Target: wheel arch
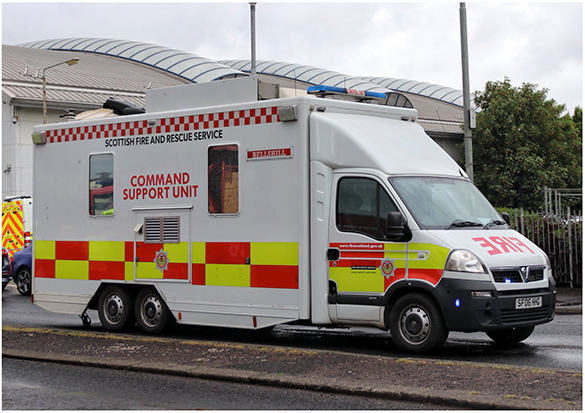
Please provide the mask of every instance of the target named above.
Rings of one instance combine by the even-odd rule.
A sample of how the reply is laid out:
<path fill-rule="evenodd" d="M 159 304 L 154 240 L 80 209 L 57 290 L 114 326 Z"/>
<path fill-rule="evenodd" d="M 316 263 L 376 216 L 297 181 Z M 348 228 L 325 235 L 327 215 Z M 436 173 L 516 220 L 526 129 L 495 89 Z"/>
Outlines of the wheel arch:
<path fill-rule="evenodd" d="M 17 266 L 18 267 L 12 269 L 12 274 L 17 275 L 19 271 L 23 268 L 24 268 L 28 269 L 31 275 L 31 277 L 33 276 L 32 269 L 32 268 L 25 263 L 21 263 L 21 264 Z"/>
<path fill-rule="evenodd" d="M 411 293 L 421 293 L 427 296 L 434 301 L 442 313 L 442 308 L 433 293 L 435 287 L 426 282 L 415 280 L 404 280 L 393 285 L 387 290 L 383 298 L 382 303 L 384 310 L 384 322 L 385 328 L 389 329 L 389 316 L 395 302 L 404 296 Z"/>
<path fill-rule="evenodd" d="M 90 300 L 87 305 L 87 309 L 94 310 L 98 310 L 98 304 L 100 296 L 103 290 L 109 286 L 116 286 L 124 290 L 135 298 L 137 295 L 139 290 L 144 287 L 150 285 L 138 284 L 131 284 L 115 282 L 102 282 L 99 286 Z"/>

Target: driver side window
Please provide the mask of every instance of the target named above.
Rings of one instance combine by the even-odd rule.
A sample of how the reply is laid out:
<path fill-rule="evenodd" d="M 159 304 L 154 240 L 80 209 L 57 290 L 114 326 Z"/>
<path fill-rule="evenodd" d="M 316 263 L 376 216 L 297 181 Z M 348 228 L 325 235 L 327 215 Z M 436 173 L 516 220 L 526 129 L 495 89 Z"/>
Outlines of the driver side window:
<path fill-rule="evenodd" d="M 385 190 L 377 181 L 367 178 L 353 178 L 344 178 L 339 181 L 337 195 L 337 206 L 336 225 L 339 230 L 345 232 L 355 232 L 364 234 L 376 239 L 384 240 L 386 231 L 388 213 L 392 211 L 398 211 L 398 209 Z"/>

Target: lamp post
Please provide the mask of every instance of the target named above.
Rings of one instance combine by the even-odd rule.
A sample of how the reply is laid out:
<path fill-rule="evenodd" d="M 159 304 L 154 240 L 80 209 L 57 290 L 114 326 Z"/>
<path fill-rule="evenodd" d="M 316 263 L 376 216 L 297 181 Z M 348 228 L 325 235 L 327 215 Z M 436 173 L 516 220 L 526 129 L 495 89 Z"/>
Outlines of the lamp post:
<path fill-rule="evenodd" d="M 74 58 L 72 59 L 48 66 L 42 69 L 43 94 L 43 108 L 44 124 L 48 124 L 47 115 L 47 97 L 46 78 L 45 74 L 46 70 L 63 64 L 70 66 L 74 65 L 78 63 L 80 59 L 78 58 Z"/>
<path fill-rule="evenodd" d="M 256 2 L 250 2 L 249 5 L 250 5 L 251 25 L 251 67 L 250 72 L 251 76 L 256 76 L 256 45 L 255 14 L 255 10 Z"/>
<path fill-rule="evenodd" d="M 465 169 L 469 178 L 473 183 L 473 159 L 471 121 L 470 94 L 469 89 L 469 73 L 468 52 L 467 29 L 467 19 L 465 3 L 460 3 L 460 28 L 461 42 L 462 64 L 463 86 L 464 114 L 464 141 L 465 163 Z"/>

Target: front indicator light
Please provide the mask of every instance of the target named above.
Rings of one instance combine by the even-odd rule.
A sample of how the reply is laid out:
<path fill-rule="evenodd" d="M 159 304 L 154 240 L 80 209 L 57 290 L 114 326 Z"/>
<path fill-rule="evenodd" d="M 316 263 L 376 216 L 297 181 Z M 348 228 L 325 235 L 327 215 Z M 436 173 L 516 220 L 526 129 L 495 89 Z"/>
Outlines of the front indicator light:
<path fill-rule="evenodd" d="M 492 297 L 492 292 L 490 291 L 477 291 L 473 292 L 472 290 L 471 295 L 473 297 Z"/>

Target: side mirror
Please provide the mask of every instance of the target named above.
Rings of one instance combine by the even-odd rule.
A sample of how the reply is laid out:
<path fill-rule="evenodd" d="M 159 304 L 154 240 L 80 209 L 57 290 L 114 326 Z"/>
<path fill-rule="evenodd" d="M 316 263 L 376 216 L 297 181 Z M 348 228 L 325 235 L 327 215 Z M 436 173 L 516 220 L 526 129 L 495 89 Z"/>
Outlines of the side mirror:
<path fill-rule="evenodd" d="M 509 227 L 510 225 L 510 218 L 508 213 L 507 212 L 503 212 L 501 215 L 503 220 L 504 220 Z"/>
<path fill-rule="evenodd" d="M 398 241 L 407 242 L 406 238 L 407 238 L 410 233 L 406 220 L 402 213 L 397 211 L 393 211 L 388 213 L 387 225 L 386 232 L 386 239 L 393 241 Z"/>

